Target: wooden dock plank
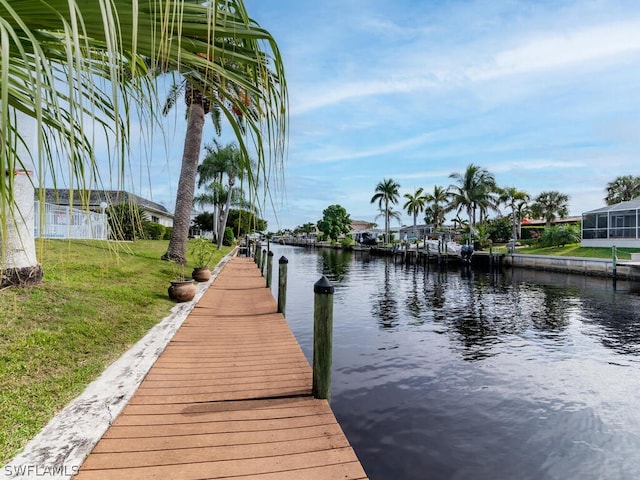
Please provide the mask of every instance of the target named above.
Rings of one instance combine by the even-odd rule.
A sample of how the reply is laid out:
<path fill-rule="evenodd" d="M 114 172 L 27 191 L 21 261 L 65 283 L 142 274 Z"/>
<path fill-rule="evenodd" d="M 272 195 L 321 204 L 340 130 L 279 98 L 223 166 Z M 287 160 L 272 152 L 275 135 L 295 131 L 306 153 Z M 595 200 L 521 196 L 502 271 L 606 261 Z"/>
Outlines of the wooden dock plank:
<path fill-rule="evenodd" d="M 350 447 L 345 447 L 319 451 L 279 455 L 266 457 L 213 461 L 207 460 L 184 464 L 140 467 L 132 470 L 126 468 L 112 468 L 96 470 L 82 469 L 76 477 L 81 480 L 120 480 L 124 478 L 135 478 L 136 480 L 167 479 L 198 480 L 204 478 L 211 479 L 218 479 L 227 477 L 250 476 L 297 471 L 299 480 L 310 478 L 299 471 L 316 467 L 323 467 L 344 464 L 352 465 L 354 461 L 354 453 Z M 322 480 L 329 478 L 323 475 Z M 133 473 L 133 477 L 127 476 Z"/>
<path fill-rule="evenodd" d="M 225 267 L 195 307 L 145 378 L 129 403 L 113 423 L 85 461 L 75 478 L 81 480 L 134 478 L 282 480 L 367 479 L 366 475 L 327 402 L 311 397 L 311 367 L 282 315 L 276 312 L 276 303 L 254 263 L 248 259 L 233 258 Z"/>
<path fill-rule="evenodd" d="M 126 438 L 107 439 L 103 438 L 92 453 L 104 453 L 156 451 L 189 448 L 199 448 L 215 446 L 236 445 L 275 442 L 276 438 L 283 442 L 293 442 L 322 436 L 341 435 L 342 431 L 336 423 L 324 425 L 254 432 L 240 432 L 205 434 L 186 436 L 173 436 L 153 437 L 141 439 L 137 438 L 132 439 Z M 116 461 L 111 466 L 117 466 Z"/>

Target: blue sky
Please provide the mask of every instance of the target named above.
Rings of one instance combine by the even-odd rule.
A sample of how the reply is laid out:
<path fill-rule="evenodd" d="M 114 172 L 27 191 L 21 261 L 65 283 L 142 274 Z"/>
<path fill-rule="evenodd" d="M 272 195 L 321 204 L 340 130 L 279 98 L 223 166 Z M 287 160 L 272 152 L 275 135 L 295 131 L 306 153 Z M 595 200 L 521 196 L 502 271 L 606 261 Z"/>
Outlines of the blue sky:
<path fill-rule="evenodd" d="M 274 35 L 283 54 L 290 97 L 289 149 L 285 164 L 285 189 L 275 193 L 276 212 L 265 211 L 270 231 L 319 220 L 325 207 L 340 203 L 354 219 L 374 221 L 378 209 L 369 202 L 379 181 L 391 177 L 401 185 L 401 195 L 421 187 L 432 192 L 434 185 L 449 186 L 452 172 L 462 172 L 470 162 L 490 170 L 500 186 L 514 186 L 533 195 L 545 190 L 558 190 L 569 195 L 571 215 L 602 206 L 606 183 L 622 174 L 640 175 L 640 3 L 636 0 L 517 1 L 513 0 L 460 1 L 376 0 L 245 0 L 251 16 Z M 184 132 L 184 111 L 177 111 L 168 130 L 167 148 L 154 144 L 151 177 L 145 176 L 147 164 L 132 165 L 142 193 L 150 183 L 154 200 L 173 206 Z M 215 138 L 210 124 L 205 132 L 205 142 Z M 227 128 L 222 141 L 233 140 Z M 413 222 L 405 212 L 403 223 Z"/>

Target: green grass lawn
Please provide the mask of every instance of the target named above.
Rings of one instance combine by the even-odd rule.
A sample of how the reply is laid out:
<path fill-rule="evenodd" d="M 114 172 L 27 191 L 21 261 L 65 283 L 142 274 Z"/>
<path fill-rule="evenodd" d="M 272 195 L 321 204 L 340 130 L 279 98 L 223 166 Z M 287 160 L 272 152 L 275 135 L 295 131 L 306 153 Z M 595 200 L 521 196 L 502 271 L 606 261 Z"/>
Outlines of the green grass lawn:
<path fill-rule="evenodd" d="M 33 287 L 0 290 L 0 465 L 4 463 L 23 448 L 27 441 L 37 434 L 53 415 L 75 397 L 112 362 L 137 341 L 154 325 L 167 315 L 175 303 L 167 298 L 169 280 L 175 278 L 176 270 L 172 264 L 159 260 L 167 248 L 168 241 L 141 241 L 119 244 L 104 242 L 47 240 L 38 243 L 38 255 L 44 271 L 43 284 Z M 216 265 L 231 248 L 226 246 L 222 251 L 216 253 L 211 265 Z M 191 260 L 184 272 L 189 276 L 194 265 Z"/>
<path fill-rule="evenodd" d="M 518 247 L 515 253 L 561 256 L 586 257 L 593 258 L 612 258 L 612 249 L 604 247 L 581 247 L 579 243 L 557 247 L 548 247 L 544 248 L 538 247 Z M 640 253 L 640 248 L 617 248 L 617 256 L 619 260 L 631 260 L 630 253 Z M 506 252 L 506 247 L 501 247 L 497 251 Z"/>

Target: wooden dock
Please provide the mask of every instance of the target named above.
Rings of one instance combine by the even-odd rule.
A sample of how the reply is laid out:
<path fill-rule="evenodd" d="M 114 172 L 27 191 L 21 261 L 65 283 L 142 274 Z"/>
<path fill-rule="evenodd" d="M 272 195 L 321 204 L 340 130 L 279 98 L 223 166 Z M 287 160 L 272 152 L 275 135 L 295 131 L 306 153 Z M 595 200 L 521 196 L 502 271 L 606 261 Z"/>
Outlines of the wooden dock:
<path fill-rule="evenodd" d="M 75 480 L 135 479 L 225 479 L 288 480 L 367 479 L 366 474 L 335 418 L 327 401 L 311 397 L 312 371 L 284 317 L 276 312 L 276 302 L 252 259 L 233 257 L 195 307 L 150 371 L 129 403 L 113 423 L 84 462 Z"/>

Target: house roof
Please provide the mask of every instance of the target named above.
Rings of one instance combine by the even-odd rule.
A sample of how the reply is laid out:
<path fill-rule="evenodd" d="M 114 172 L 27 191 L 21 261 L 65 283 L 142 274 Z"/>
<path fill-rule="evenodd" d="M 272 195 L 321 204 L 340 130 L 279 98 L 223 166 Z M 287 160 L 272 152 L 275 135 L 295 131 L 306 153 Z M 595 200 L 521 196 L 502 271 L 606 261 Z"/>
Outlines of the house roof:
<path fill-rule="evenodd" d="M 566 224 L 577 223 L 582 220 L 582 216 L 568 216 L 560 218 L 556 218 L 550 223 L 555 224 Z M 546 225 L 546 219 L 531 219 L 525 218 L 522 222 L 523 226 L 542 226 Z"/>
<path fill-rule="evenodd" d="M 169 216 L 173 216 L 163 205 L 157 203 L 143 198 L 125 191 L 117 190 L 104 190 L 76 191 L 68 189 L 56 189 L 46 188 L 44 191 L 44 198 L 46 203 L 50 203 L 58 205 L 70 205 L 71 194 L 73 191 L 73 202 L 77 205 L 82 205 L 81 194 L 88 195 L 88 207 L 100 208 L 100 206 L 103 202 L 109 205 L 114 205 L 122 203 L 133 203 L 148 211 L 157 212 Z M 39 195 L 38 190 L 36 192 L 36 199 Z"/>
<path fill-rule="evenodd" d="M 364 220 L 352 220 L 350 226 L 351 231 L 362 230 L 370 229 L 373 224 L 374 223 Z"/>
<path fill-rule="evenodd" d="M 633 210 L 640 209 L 640 197 L 637 197 L 632 200 L 618 203 L 613 205 L 609 205 L 593 210 L 583 213 L 583 215 L 587 214 L 600 213 L 606 213 L 612 211 L 618 211 Z"/>

